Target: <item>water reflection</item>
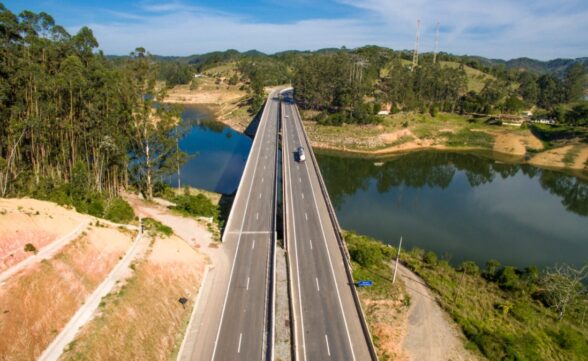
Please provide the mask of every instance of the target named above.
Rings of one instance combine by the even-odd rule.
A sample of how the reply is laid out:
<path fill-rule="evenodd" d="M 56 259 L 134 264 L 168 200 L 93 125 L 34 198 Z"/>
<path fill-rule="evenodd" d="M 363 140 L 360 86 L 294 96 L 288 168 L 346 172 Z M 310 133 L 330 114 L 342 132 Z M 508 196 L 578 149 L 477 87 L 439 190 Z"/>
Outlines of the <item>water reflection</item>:
<path fill-rule="evenodd" d="M 332 199 L 343 227 L 351 229 L 393 242 L 403 234 L 409 245 L 430 249 L 442 254 L 451 253 L 454 263 L 469 258 L 482 263 L 491 257 L 520 267 L 530 264 L 544 265 L 556 262 L 583 263 L 588 259 L 588 184 L 574 176 L 524 165 L 506 164 L 471 154 L 424 152 L 404 155 L 388 160 L 382 165 L 371 160 L 318 154 L 319 163 Z"/>
<path fill-rule="evenodd" d="M 192 157 L 181 169 L 181 178 L 182 184 L 226 194 L 231 194 L 237 189 L 252 142 L 250 138 L 234 130 L 220 122 L 214 120 L 214 114 L 207 107 L 190 105 L 185 107 L 182 113 L 183 121 L 190 129 L 186 135 L 179 143 L 180 148 Z M 173 185 L 177 185 L 177 179 L 175 175 L 166 180 Z"/>

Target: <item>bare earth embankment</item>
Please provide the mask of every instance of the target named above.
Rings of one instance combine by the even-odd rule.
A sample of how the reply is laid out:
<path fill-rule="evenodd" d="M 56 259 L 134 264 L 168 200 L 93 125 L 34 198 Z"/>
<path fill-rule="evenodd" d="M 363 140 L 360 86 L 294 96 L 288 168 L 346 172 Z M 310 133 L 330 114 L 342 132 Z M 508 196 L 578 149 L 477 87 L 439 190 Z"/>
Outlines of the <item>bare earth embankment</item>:
<path fill-rule="evenodd" d="M 237 131 L 243 132 L 249 124 L 251 120 L 251 116 L 247 113 L 245 104 L 242 104 L 246 98 L 247 94 L 236 85 L 229 85 L 224 83 L 216 84 L 216 79 L 206 77 L 198 80 L 198 86 L 192 87 L 189 85 L 179 85 L 169 90 L 164 102 L 183 104 L 199 104 L 209 106 L 215 113 L 217 120 L 226 124 Z"/>
<path fill-rule="evenodd" d="M 204 256 L 190 247 L 186 242 L 176 236 L 155 235 L 145 258 L 137 261 L 132 266 L 133 274 L 120 288 L 103 299 L 98 316 L 84 327 L 78 336 L 61 358 L 65 360 L 169 360 L 174 350 L 181 341 L 184 328 L 192 306 L 190 301 L 199 288 L 206 262 Z M 184 296 L 188 301 L 184 306 L 178 301 Z"/>
<path fill-rule="evenodd" d="M 362 125 L 346 124 L 340 126 L 320 125 L 316 121 L 305 120 L 304 124 L 307 130 L 313 147 L 354 154 L 379 157 L 392 154 L 431 149 L 435 150 L 476 151 L 485 151 L 489 154 L 494 154 L 501 159 L 506 156 L 516 162 L 525 163 L 547 168 L 566 169 L 582 172 L 588 171 L 588 145 L 578 140 L 570 140 L 565 144 L 556 144 L 546 150 L 543 143 L 530 130 L 509 126 L 493 126 L 478 122 L 470 122 L 468 117 L 455 114 L 442 113 L 433 118 L 428 114 L 400 113 L 381 118 L 381 124 Z M 317 112 L 306 111 L 302 113 L 305 119 L 312 119 Z"/>
<path fill-rule="evenodd" d="M 24 250 L 26 244 L 30 243 L 39 251 L 57 239 L 66 235 L 83 222 L 91 218 L 52 203 L 30 199 L 0 199 L 0 273 L 29 257 L 34 254 Z"/>
<path fill-rule="evenodd" d="M 68 321 L 88 296 L 110 271 L 124 254 L 131 243 L 134 236 L 132 232 L 108 226 L 92 226 L 87 227 L 82 235 L 65 246 L 51 258 L 32 265 L 10 278 L 0 286 L 0 354 L 2 360 L 32 360 L 37 358 Z M 53 222 L 48 222 L 45 227 L 39 227 L 38 231 L 49 232 L 59 225 L 70 223 L 69 214 L 62 215 L 57 212 L 49 214 Z M 18 222 L 13 228 L 23 231 L 29 228 L 28 222 Z M 20 215 L 9 216 L 8 213 L 0 217 L 4 221 L 19 220 Z M 30 200 L 7 200 L 18 204 L 22 202 L 30 206 Z M 37 216 L 33 206 L 31 218 L 41 216 L 41 210 Z"/>

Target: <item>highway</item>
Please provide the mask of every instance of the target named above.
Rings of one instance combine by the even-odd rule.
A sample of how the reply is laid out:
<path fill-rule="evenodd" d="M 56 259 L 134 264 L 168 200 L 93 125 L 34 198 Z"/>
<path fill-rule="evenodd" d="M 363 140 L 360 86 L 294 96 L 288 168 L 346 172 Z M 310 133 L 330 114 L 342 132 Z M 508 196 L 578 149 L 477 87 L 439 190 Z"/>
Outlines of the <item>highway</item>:
<path fill-rule="evenodd" d="M 211 357 L 202 359 L 223 360 L 268 360 L 273 358 L 273 266 L 274 262 L 277 164 L 277 142 L 279 101 L 275 92 L 268 97 L 260 122 L 223 236 L 223 245 L 228 251 L 232 260 L 228 286 L 224 299 L 217 333 Z"/>
<path fill-rule="evenodd" d="M 356 360 L 361 361 L 373 359 L 360 318 L 352 293 L 354 285 L 350 283 L 346 273 L 344 256 L 336 237 L 336 227 L 329 215 L 326 197 L 322 194 L 311 148 L 304 136 L 302 124 L 290 91 L 283 93 L 284 101 L 281 106 L 285 221 L 285 237 L 289 260 L 291 302 L 293 311 L 295 354 L 295 360 Z M 303 162 L 298 161 L 295 150 L 299 146 L 304 146 L 307 159 Z"/>

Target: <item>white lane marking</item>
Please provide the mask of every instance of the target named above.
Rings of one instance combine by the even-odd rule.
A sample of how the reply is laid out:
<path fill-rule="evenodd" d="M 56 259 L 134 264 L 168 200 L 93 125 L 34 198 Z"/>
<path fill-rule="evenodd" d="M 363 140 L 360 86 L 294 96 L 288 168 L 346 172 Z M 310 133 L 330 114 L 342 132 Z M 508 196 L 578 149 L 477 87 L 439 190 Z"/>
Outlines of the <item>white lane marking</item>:
<path fill-rule="evenodd" d="M 302 199 L 304 199 L 304 193 L 301 193 Z"/>
<path fill-rule="evenodd" d="M 262 178 L 261 180 L 262 184 L 264 182 L 264 178 Z"/>
<path fill-rule="evenodd" d="M 306 212 L 305 213 L 305 218 L 307 222 L 308 220 L 308 216 Z"/>
<path fill-rule="evenodd" d="M 256 212 L 256 220 L 260 219 L 259 218 L 259 214 L 260 213 Z"/>
<path fill-rule="evenodd" d="M 325 338 L 327 350 L 328 356 L 331 356 L 329 344 L 328 338 L 327 334 L 325 334 Z"/>
<path fill-rule="evenodd" d="M 250 289 L 249 288 L 250 281 L 250 277 L 247 278 L 246 290 Z"/>
<path fill-rule="evenodd" d="M 351 350 L 352 358 L 355 361 L 356 359 L 352 342 L 345 314 L 343 307 L 341 298 L 335 273 L 333 266 L 331 257 L 326 238 L 324 229 L 317 202 L 316 197 L 313 197 L 314 202 L 316 211 L 318 215 L 319 222 L 322 234 L 322 238 L 327 252 L 329 263 L 331 269 L 331 273 L 335 287 L 342 317 L 343 317 L 344 323 L 349 345 Z M 306 172 L 309 182 L 311 186 L 311 194 L 314 195 L 315 193 L 313 183 L 311 178 L 310 173 L 309 167 L 307 162 L 305 162 Z M 298 130 L 300 126 L 299 122 L 295 122 L 295 127 L 299 135 Z M 318 177 L 318 174 L 315 175 Z"/>
<path fill-rule="evenodd" d="M 298 354 L 299 347 L 295 347 L 295 360 L 302 360 L 306 361 L 306 350 L 304 326 L 304 318 L 302 310 L 302 297 L 300 281 L 299 263 L 298 254 L 298 248 L 297 246 L 295 217 L 289 217 L 292 221 L 292 230 L 295 262 L 296 266 L 296 275 L 298 294 L 298 306 L 300 317 L 300 327 L 302 331 L 301 334 L 302 342 L 303 358 L 301 359 Z M 290 164 L 290 159 L 286 157 L 286 161 L 288 165 L 286 169 L 288 175 L 288 179 L 292 180 Z M 295 343 L 298 330 L 298 324 L 296 321 L 296 314 L 294 311 L 294 325 L 295 327 L 294 338 Z M 291 214 L 294 215 L 294 209 L 293 202 L 287 202 L 290 204 Z M 284 142 L 284 145 L 287 155 L 289 151 L 288 142 Z M 293 199 L 292 187 L 290 185 L 289 189 L 290 199 Z M 287 132 L 287 126 L 284 126 L 284 132 Z"/>
<path fill-rule="evenodd" d="M 262 196 L 262 193 L 260 193 L 259 196 L 260 200 Z"/>
<path fill-rule="evenodd" d="M 263 167 L 264 171 L 266 168 L 265 164 Z"/>
<path fill-rule="evenodd" d="M 317 291 L 320 291 L 319 282 L 318 283 L 318 278 L 315 278 L 316 282 Z"/>
<path fill-rule="evenodd" d="M 240 353 L 241 345 L 242 337 L 242 333 L 240 333 L 238 346 L 237 353 Z"/>
<path fill-rule="evenodd" d="M 255 246 L 255 240 L 253 240 L 252 247 L 253 250 Z"/>
<path fill-rule="evenodd" d="M 300 184 L 301 182 L 301 177 L 298 178 L 299 182 Z"/>
<path fill-rule="evenodd" d="M 265 234 L 270 234 L 274 232 L 270 231 L 247 231 L 239 232 L 233 231 L 231 232 L 227 232 L 230 234 Z"/>
<path fill-rule="evenodd" d="M 310 246 L 311 251 L 313 248 L 312 240 L 309 240 Z"/>

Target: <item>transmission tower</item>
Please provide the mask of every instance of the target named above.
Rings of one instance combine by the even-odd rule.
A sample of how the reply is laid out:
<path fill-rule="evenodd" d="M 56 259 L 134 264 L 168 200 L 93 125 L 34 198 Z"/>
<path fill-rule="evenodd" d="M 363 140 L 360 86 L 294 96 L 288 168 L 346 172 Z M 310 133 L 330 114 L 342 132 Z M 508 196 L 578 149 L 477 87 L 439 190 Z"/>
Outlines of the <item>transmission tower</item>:
<path fill-rule="evenodd" d="M 436 25 L 436 31 L 435 42 L 435 46 L 433 56 L 433 64 L 435 64 L 438 50 L 439 34 L 439 22 L 437 22 Z"/>
<path fill-rule="evenodd" d="M 418 50 L 419 46 L 420 26 L 420 20 L 421 19 L 417 20 L 416 35 L 415 48 L 413 54 L 413 58 L 412 67 L 411 71 L 414 71 L 418 65 Z"/>

